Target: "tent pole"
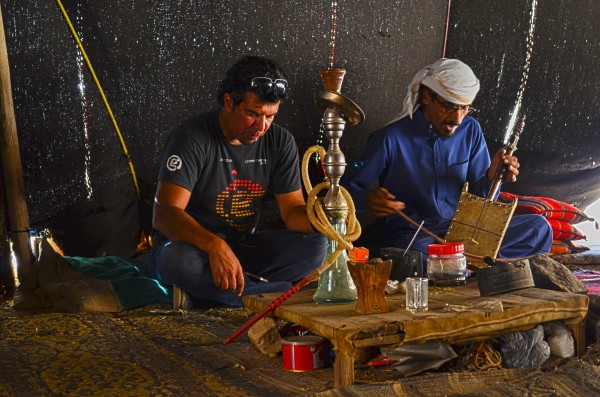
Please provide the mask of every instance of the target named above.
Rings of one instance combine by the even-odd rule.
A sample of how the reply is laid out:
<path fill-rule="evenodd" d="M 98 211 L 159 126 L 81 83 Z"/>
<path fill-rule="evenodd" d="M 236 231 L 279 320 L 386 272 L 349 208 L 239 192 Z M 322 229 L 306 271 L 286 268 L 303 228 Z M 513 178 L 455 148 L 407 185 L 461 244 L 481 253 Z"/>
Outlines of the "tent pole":
<path fill-rule="evenodd" d="M 1 8 L 0 10 L 0 123 L 1 127 L 0 136 L 0 155 L 2 163 L 10 229 L 9 235 L 17 261 L 17 277 L 21 283 L 29 272 L 32 261 L 29 239 L 29 217 L 24 192 L 24 185 L 18 139 L 14 111 L 6 40 Z"/>

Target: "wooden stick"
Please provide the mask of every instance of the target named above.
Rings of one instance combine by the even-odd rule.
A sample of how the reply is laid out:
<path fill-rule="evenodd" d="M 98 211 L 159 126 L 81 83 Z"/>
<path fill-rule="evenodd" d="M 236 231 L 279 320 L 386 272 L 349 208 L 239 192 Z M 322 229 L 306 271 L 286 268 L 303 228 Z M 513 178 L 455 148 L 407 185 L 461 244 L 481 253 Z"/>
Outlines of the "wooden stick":
<path fill-rule="evenodd" d="M 22 169 L 14 111 L 7 47 L 1 9 L 0 11 L 0 121 L 2 128 L 0 135 L 0 155 L 2 163 L 10 228 L 10 238 L 13 243 L 14 251 L 17 261 L 17 268 L 18 278 L 21 282 L 29 272 L 32 261 L 32 256 L 29 243 L 29 219 L 25 196 Z"/>
<path fill-rule="evenodd" d="M 433 238 L 439 243 L 445 243 L 445 240 L 443 239 L 431 232 L 426 228 L 409 217 L 401 211 L 397 211 L 397 214 L 405 220 L 418 228 L 419 228 L 426 234 Z"/>

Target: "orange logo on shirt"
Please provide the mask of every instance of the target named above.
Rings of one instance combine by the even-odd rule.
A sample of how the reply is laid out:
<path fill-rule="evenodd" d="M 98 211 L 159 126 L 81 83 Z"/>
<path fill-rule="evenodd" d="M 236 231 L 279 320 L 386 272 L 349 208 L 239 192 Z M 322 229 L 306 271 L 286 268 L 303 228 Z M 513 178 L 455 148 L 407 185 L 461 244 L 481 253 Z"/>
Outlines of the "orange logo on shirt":
<path fill-rule="evenodd" d="M 217 195 L 216 206 L 216 212 L 225 219 L 228 224 L 237 230 L 245 230 L 250 226 L 261 199 L 265 194 L 265 190 L 258 184 L 246 179 L 242 179 L 233 181 L 223 192 Z M 238 174 L 235 170 L 231 174 Z"/>

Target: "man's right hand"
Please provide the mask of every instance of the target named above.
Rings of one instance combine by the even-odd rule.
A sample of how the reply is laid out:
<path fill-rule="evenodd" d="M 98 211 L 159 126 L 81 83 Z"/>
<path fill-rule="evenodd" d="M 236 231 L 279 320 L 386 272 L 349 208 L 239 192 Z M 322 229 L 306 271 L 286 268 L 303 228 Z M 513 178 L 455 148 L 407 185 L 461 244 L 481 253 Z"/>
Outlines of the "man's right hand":
<path fill-rule="evenodd" d="M 385 216 L 396 214 L 405 208 L 405 204 L 403 202 L 395 200 L 395 196 L 391 194 L 388 190 L 382 187 L 370 191 L 368 195 L 368 201 L 369 207 L 373 215 L 377 217 L 387 217 Z"/>
<path fill-rule="evenodd" d="M 219 238 L 209 251 L 209 261 L 215 284 L 217 288 L 226 291 L 236 291 L 238 296 L 242 294 L 244 287 L 244 279 L 242 267 L 238 259 L 225 240 Z"/>
<path fill-rule="evenodd" d="M 215 284 L 219 289 L 229 291 L 236 290 L 240 296 L 244 288 L 244 282 L 243 271 L 238 259 L 225 240 L 205 229 L 185 211 L 190 199 L 191 194 L 187 189 L 167 181 L 159 181 L 153 211 L 153 227 L 173 241 L 182 241 L 194 245 L 199 249 L 209 254 L 209 261 Z"/>

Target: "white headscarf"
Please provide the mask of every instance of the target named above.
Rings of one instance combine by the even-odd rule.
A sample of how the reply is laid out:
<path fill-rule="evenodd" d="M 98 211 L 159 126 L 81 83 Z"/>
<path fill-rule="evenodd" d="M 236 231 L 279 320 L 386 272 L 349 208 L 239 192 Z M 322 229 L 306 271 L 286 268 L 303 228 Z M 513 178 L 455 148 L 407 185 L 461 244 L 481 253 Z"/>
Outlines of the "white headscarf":
<path fill-rule="evenodd" d="M 403 103 L 403 108 L 402 112 L 393 122 L 408 115 L 412 118 L 412 115 L 419 106 L 418 99 L 419 91 L 421 84 L 426 86 L 446 100 L 454 104 L 465 105 L 472 103 L 479 90 L 480 86 L 479 81 L 469 66 L 459 60 L 453 59 L 441 58 L 432 64 L 425 67 L 417 73 L 408 87 L 408 91 Z"/>

